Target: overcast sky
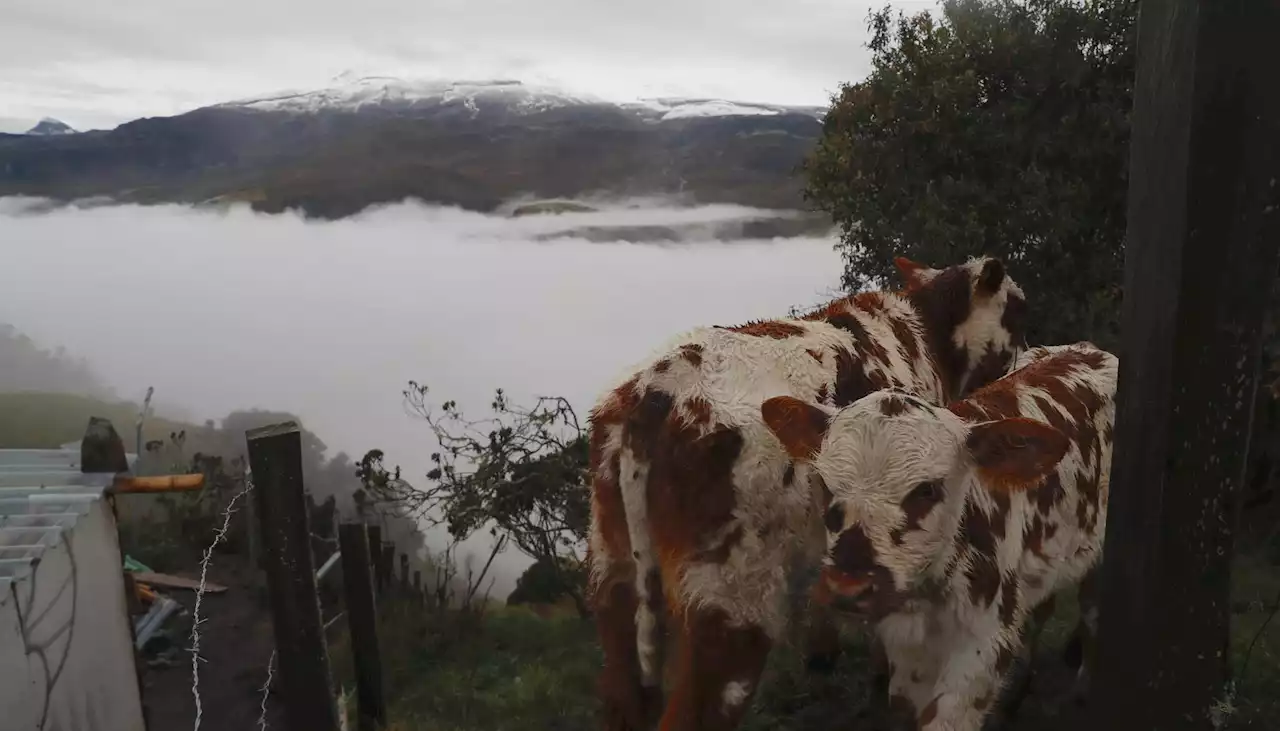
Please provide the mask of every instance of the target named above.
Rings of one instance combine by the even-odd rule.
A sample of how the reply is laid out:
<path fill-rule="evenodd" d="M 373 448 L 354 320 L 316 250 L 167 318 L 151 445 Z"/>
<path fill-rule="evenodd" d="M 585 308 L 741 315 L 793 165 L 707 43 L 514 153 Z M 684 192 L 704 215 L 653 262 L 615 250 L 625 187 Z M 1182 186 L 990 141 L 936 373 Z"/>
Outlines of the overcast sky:
<path fill-rule="evenodd" d="M 41 117 L 56 117 L 79 129 L 106 128 L 137 117 L 171 115 L 209 104 L 287 89 L 317 89 L 342 72 L 422 78 L 519 78 L 609 97 L 677 95 L 729 97 L 735 100 L 824 105 L 840 82 L 860 78 L 868 71 L 866 16 L 887 1 L 843 0 L 410 0 L 198 0 L 3 0 L 0 24 L 0 131 L 23 131 Z M 888 0 L 888 4 L 911 11 L 936 7 L 935 0 Z"/>

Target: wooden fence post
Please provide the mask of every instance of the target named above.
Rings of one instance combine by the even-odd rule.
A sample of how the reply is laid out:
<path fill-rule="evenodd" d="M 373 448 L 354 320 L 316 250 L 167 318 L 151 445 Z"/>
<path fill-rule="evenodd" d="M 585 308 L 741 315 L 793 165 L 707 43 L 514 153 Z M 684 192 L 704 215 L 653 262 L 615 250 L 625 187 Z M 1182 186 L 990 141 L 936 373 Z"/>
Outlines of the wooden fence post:
<path fill-rule="evenodd" d="M 385 542 L 382 548 L 382 558 L 381 563 L 382 577 L 382 581 L 389 595 L 396 593 L 393 583 L 395 547 L 393 542 Z"/>
<path fill-rule="evenodd" d="M 338 528 L 345 597 L 347 621 L 355 666 L 359 731 L 375 731 L 382 728 L 386 721 L 386 710 L 377 627 L 377 614 L 367 533 L 363 523 L 344 524 Z"/>
<path fill-rule="evenodd" d="M 382 543 L 381 535 L 381 526 L 374 524 L 367 527 L 368 544 L 374 584 L 378 597 L 382 597 L 386 588 L 382 583 L 382 571 L 381 567 L 382 557 L 381 547 Z"/>
<path fill-rule="evenodd" d="M 402 594 L 408 596 L 410 587 L 409 578 L 409 558 L 407 553 L 400 553 L 400 563 L 399 561 L 400 571 L 399 581 Z"/>
<path fill-rule="evenodd" d="M 1209 710 L 1224 694 L 1235 497 L 1244 473 L 1267 294 L 1276 276 L 1280 228 L 1280 89 L 1273 76 L 1280 63 L 1280 5 L 1254 0 L 1168 0 L 1140 3 L 1129 184 L 1128 223 L 1116 435 L 1101 591 L 1100 635 L 1091 690 L 1091 728 L 1101 731 L 1192 731 L 1213 729 Z"/>
<path fill-rule="evenodd" d="M 293 731 L 338 731 L 338 720 L 315 580 L 306 497 L 303 483 L 300 433 L 296 422 L 285 422 L 247 431 L 246 436 L 262 538 L 263 559 L 271 605 L 280 684 L 288 726 Z"/>

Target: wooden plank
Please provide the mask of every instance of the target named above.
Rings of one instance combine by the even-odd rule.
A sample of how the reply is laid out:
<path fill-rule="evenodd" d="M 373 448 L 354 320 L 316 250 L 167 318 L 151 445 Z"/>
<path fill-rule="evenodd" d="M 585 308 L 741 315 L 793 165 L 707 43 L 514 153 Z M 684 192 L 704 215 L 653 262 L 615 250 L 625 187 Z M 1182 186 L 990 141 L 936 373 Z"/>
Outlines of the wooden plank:
<path fill-rule="evenodd" d="M 298 731 L 338 731 L 338 717 L 316 586 L 315 569 L 310 547 L 311 536 L 302 472 L 302 453 L 300 432 L 296 422 L 286 422 L 246 432 L 258 516 L 261 528 L 263 559 L 271 606 L 281 692 L 288 728 Z"/>
<path fill-rule="evenodd" d="M 339 550 L 341 554 L 347 622 L 355 664 L 358 723 L 358 731 L 371 731 L 382 728 L 386 721 L 386 702 L 377 632 L 377 614 L 368 536 L 364 524 L 339 524 Z"/>
<path fill-rule="evenodd" d="M 1260 351 L 1261 324 L 1269 288 L 1275 280 L 1280 233 L 1276 178 L 1280 173 L 1280 87 L 1273 78 L 1280 61 L 1280 5 L 1269 0 L 1172 0 L 1140 3 L 1138 61 L 1133 118 L 1120 380 L 1105 560 L 1101 576 L 1101 626 L 1093 680 L 1089 727 L 1101 731 L 1211 730 L 1210 708 L 1223 697 L 1228 658 L 1224 654 L 1235 512 L 1233 502 L 1244 471 Z"/>
<path fill-rule="evenodd" d="M 135 581 L 154 586 L 159 586 L 171 588 L 197 590 L 199 589 L 199 581 L 192 579 L 173 575 L 154 572 L 125 572 L 133 575 Z M 213 582 L 206 581 L 205 588 L 206 593 L 218 594 L 227 591 L 227 587 Z"/>
<path fill-rule="evenodd" d="M 113 494 L 145 493 L 153 493 L 200 490 L 204 487 L 205 479 L 204 474 L 181 474 L 179 475 L 164 475 L 146 476 L 116 475 L 110 490 Z"/>

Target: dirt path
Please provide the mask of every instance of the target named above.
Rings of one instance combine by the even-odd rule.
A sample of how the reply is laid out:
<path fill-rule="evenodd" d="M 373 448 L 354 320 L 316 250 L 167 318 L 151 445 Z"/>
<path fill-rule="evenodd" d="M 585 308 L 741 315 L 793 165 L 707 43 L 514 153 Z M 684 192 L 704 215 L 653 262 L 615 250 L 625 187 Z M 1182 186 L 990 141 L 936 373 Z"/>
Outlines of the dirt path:
<path fill-rule="evenodd" d="M 270 615 L 264 598 L 260 600 L 256 589 L 246 583 L 244 572 L 225 566 L 211 568 L 209 579 L 229 587 L 225 593 L 205 595 L 200 612 L 208 620 L 202 625 L 200 654 L 206 661 L 199 664 L 199 686 L 202 710 L 200 728 L 204 731 L 257 731 L 267 667 L 274 645 Z M 148 731 L 189 731 L 195 728 L 196 707 L 192 689 L 192 668 L 188 637 L 195 600 L 194 591 L 168 590 L 167 595 L 184 605 L 188 614 L 171 620 L 166 626 L 177 648 L 162 653 L 168 662 L 145 661 L 142 671 L 143 697 Z M 284 729 L 284 724 L 278 704 L 268 701 L 267 729 Z"/>

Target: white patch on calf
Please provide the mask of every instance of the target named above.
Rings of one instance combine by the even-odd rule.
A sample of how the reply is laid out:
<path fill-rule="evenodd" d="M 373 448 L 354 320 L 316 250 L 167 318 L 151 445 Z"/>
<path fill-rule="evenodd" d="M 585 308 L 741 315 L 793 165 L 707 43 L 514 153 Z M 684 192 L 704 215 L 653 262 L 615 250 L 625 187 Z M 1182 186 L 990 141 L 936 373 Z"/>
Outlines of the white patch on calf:
<path fill-rule="evenodd" d="M 620 454 L 619 481 L 633 554 L 632 559 L 636 562 L 635 587 L 638 600 L 635 619 L 637 649 L 643 684 L 650 687 L 658 685 L 660 678 L 658 663 L 659 644 L 657 634 L 657 618 L 651 608 L 648 578 L 651 572 L 657 571 L 649 528 L 647 500 L 648 465 L 637 460 L 630 448 L 624 448 Z"/>
<path fill-rule="evenodd" d="M 751 687 L 749 683 L 741 681 L 732 681 L 727 683 L 722 692 L 723 712 L 727 715 L 742 705 L 749 696 Z"/>

